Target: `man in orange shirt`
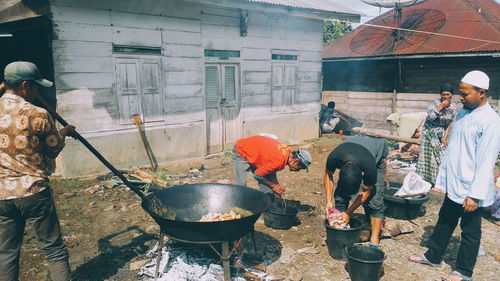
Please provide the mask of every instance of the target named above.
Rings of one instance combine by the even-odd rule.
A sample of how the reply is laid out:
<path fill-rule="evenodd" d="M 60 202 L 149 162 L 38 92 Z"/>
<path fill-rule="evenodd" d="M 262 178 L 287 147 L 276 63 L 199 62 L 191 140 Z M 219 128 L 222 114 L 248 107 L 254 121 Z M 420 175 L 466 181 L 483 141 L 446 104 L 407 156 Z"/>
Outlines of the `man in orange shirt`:
<path fill-rule="evenodd" d="M 276 172 L 282 170 L 288 165 L 290 170 L 297 172 L 308 167 L 312 161 L 311 155 L 305 150 L 292 151 L 286 145 L 282 144 L 276 140 L 265 136 L 254 136 L 238 140 L 233 151 L 233 162 L 237 186 L 238 185 L 246 186 L 246 176 L 248 171 L 252 172 L 254 177 L 259 183 L 259 189 L 265 193 L 274 194 L 279 197 L 283 194 L 285 190 L 279 183 L 276 176 Z"/>

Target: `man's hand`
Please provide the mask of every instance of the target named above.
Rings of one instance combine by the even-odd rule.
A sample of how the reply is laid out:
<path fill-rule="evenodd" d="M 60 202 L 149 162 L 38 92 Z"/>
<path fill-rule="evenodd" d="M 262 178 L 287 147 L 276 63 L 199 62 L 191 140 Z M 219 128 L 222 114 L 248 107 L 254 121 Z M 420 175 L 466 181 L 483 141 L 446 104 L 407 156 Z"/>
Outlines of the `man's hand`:
<path fill-rule="evenodd" d="M 440 112 L 443 109 L 450 107 L 451 103 L 450 100 L 446 99 L 444 100 L 443 100 L 439 106 L 442 109 L 440 110 L 439 110 Z"/>
<path fill-rule="evenodd" d="M 335 207 L 333 203 L 333 201 L 329 201 L 331 202 L 326 202 L 325 209 L 327 219 L 329 215 L 329 214 L 334 212 Z"/>
<path fill-rule="evenodd" d="M 272 186 L 272 189 L 275 194 L 276 197 L 281 198 L 283 194 L 285 191 L 285 189 L 281 186 L 282 185 L 276 184 Z"/>
<path fill-rule="evenodd" d="M 76 129 L 75 127 L 71 125 L 68 125 L 59 130 L 59 133 L 63 139 L 64 138 L 67 136 L 71 136 L 70 137 L 76 138 Z"/>
<path fill-rule="evenodd" d="M 464 200 L 463 207 L 465 212 L 472 212 L 476 210 L 478 206 L 478 201 L 479 200 L 468 197 Z"/>
<path fill-rule="evenodd" d="M 346 225 L 349 224 L 350 220 L 350 218 L 348 214 L 344 212 L 343 212 L 338 215 L 341 219 L 341 223 Z"/>

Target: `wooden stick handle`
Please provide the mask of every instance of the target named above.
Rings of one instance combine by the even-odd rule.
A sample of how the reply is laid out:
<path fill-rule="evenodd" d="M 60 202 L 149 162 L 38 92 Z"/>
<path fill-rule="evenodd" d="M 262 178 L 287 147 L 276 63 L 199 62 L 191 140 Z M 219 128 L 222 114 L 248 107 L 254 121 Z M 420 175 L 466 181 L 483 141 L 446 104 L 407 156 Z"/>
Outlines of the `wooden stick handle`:
<path fill-rule="evenodd" d="M 365 128 L 358 127 L 354 127 L 353 129 L 352 127 L 352 131 L 362 134 L 380 138 L 384 138 L 397 141 L 415 144 L 420 144 L 420 140 L 416 139 L 398 137 L 372 131 Z"/>
<path fill-rule="evenodd" d="M 127 180 L 125 176 L 110 163 L 82 136 L 77 132 L 75 130 L 75 138 L 77 139 L 91 152 L 109 169 L 128 187 L 143 199 L 145 199 L 145 196 L 140 190 Z M 58 113 L 54 111 L 46 101 L 38 94 L 37 98 L 43 105 L 46 110 L 60 123 L 64 126 L 68 126 L 69 125 Z"/>

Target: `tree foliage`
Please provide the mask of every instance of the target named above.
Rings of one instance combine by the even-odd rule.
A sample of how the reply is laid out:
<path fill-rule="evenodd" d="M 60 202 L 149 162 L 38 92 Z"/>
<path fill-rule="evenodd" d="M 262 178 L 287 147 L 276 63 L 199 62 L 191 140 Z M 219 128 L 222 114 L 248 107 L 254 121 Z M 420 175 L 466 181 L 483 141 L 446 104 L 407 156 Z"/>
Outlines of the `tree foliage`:
<path fill-rule="evenodd" d="M 338 38 L 351 31 L 353 27 L 349 24 L 343 22 L 339 22 L 335 21 L 326 20 L 324 21 L 323 32 L 323 42 L 325 45 L 329 43 L 333 40 Z"/>

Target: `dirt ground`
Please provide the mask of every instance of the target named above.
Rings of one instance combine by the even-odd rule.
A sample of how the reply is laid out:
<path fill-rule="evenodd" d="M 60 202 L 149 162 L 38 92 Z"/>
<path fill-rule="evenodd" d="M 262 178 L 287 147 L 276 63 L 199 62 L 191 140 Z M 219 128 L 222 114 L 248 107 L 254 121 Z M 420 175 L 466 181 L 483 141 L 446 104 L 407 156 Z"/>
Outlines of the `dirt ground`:
<path fill-rule="evenodd" d="M 73 280 L 138 280 L 137 271 L 131 271 L 129 267 L 131 262 L 144 259 L 144 253 L 157 242 L 159 229 L 149 216 L 141 209 L 139 197 L 125 187 L 103 184 L 112 177 L 107 175 L 87 179 L 71 180 L 53 179 L 52 183 L 65 242 L 69 250 L 73 273 Z M 289 230 L 275 230 L 265 227 L 262 216 L 255 225 L 258 252 L 254 254 L 250 243 L 246 243 L 244 252 L 265 264 L 270 275 L 287 280 L 350 280 L 344 262 L 330 258 L 325 241 L 325 233 L 323 209 L 324 195 L 322 179 L 326 157 L 332 149 L 341 143 L 343 137 L 328 135 L 303 144 L 312 154 L 314 161 L 308 172 L 293 173 L 285 170 L 278 174 L 279 181 L 286 187 L 286 198 L 301 201 L 301 211 L 298 216 L 301 224 Z M 412 222 L 416 224 L 415 232 L 384 240 L 380 243 L 387 255 L 384 265 L 385 273 L 381 280 L 385 281 L 400 280 L 440 280 L 441 275 L 449 272 L 456 259 L 460 237 L 458 227 L 453 237 L 444 258 L 446 265 L 440 270 L 407 262 L 407 256 L 423 253 L 426 240 L 432 232 L 444 196 L 432 193 L 430 201 L 425 204 L 425 214 Z M 208 159 L 178 163 L 164 166 L 172 178 L 174 184 L 226 181 L 233 181 L 231 157 L 226 153 Z M 500 245 L 498 241 L 499 228 L 484 218 L 482 244 L 487 255 L 478 259 L 475 269 L 475 280 L 499 280 L 496 268 L 500 265 L 493 256 L 500 253 Z M 32 230 L 28 226 L 22 248 L 21 264 L 22 280 L 50 280 L 46 264 Z M 404 175 L 391 170 L 391 180 L 401 181 Z M 201 173 L 191 170 L 203 166 Z M 256 186 L 254 180 L 249 180 L 251 186 Z M 362 213 L 362 207 L 357 212 Z M 302 251 L 309 246 L 308 251 Z"/>

